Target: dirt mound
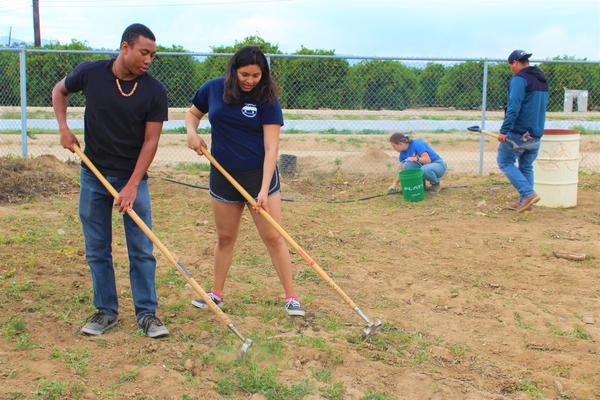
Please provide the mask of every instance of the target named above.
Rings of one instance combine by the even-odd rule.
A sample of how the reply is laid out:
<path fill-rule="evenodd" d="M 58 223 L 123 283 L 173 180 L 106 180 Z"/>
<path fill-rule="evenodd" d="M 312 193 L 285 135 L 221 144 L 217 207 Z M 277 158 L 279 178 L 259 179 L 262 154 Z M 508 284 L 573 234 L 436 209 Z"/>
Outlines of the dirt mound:
<path fill-rule="evenodd" d="M 53 156 L 46 155 L 35 158 L 29 159 L 19 159 L 12 157 L 0 157 L 0 203 L 18 203 L 35 196 L 45 197 L 67 193 L 79 187 L 76 180 L 78 168 L 75 164 L 65 164 Z"/>
<path fill-rule="evenodd" d="M 367 160 L 391 160 L 394 158 L 392 158 L 384 151 L 378 147 L 371 146 L 364 152 L 361 158 Z"/>

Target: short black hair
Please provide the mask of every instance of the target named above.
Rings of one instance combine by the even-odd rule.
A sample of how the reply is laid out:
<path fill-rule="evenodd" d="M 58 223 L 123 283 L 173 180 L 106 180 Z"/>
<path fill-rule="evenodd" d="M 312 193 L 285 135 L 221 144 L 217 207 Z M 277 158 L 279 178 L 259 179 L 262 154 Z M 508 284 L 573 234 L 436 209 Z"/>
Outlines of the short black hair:
<path fill-rule="evenodd" d="M 120 44 L 127 42 L 131 47 L 139 36 L 143 36 L 153 41 L 157 41 L 152 31 L 146 26 L 139 23 L 135 23 L 128 26 L 124 31 L 121 40 Z"/>

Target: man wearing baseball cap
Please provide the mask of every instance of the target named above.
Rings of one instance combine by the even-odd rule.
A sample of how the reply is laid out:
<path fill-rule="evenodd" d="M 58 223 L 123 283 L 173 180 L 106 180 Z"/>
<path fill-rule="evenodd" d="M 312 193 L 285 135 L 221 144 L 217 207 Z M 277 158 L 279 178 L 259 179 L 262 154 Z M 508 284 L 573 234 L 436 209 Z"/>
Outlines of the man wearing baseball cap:
<path fill-rule="evenodd" d="M 497 158 L 498 166 L 519 193 L 519 201 L 508 207 L 520 213 L 530 209 L 540 198 L 534 191 L 534 178 L 533 163 L 537 157 L 544 128 L 546 111 L 548 100 L 548 90 L 547 79 L 539 68 L 529 65 L 529 59 L 532 54 L 522 50 L 515 50 L 508 56 L 508 62 L 513 76 L 510 81 L 505 116 L 498 138 L 499 143 Z M 517 144 L 517 151 L 513 149 L 508 139 Z M 514 165 L 518 160 L 518 166 Z"/>

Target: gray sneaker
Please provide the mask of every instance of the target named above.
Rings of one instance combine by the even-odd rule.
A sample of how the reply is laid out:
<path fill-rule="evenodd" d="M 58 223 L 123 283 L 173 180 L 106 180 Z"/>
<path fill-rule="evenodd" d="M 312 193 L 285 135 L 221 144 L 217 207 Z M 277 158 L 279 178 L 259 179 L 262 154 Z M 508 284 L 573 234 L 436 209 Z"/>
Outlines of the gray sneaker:
<path fill-rule="evenodd" d="M 84 334 L 97 336 L 102 334 L 117 324 L 118 320 L 117 316 L 112 316 L 108 315 L 101 311 L 98 311 L 88 319 L 87 323 L 82 327 L 81 332 Z"/>
<path fill-rule="evenodd" d="M 441 187 L 440 183 L 438 183 L 430 186 L 427 190 L 429 193 L 436 194 L 440 192 L 441 188 Z"/>
<path fill-rule="evenodd" d="M 224 304 L 224 301 L 220 298 L 211 292 L 206 293 L 216 305 L 220 308 L 222 308 Z M 208 306 L 202 299 L 195 299 L 190 303 L 196 307 L 201 309 L 205 309 L 209 307 Z"/>
<path fill-rule="evenodd" d="M 288 299 L 285 305 L 285 308 L 289 316 L 305 316 L 305 312 L 300 303 L 297 299 Z"/>
<path fill-rule="evenodd" d="M 157 338 L 164 337 L 169 335 L 169 331 L 159 318 L 152 314 L 147 314 L 142 317 L 138 322 L 139 326 L 148 337 L 153 338 Z"/>

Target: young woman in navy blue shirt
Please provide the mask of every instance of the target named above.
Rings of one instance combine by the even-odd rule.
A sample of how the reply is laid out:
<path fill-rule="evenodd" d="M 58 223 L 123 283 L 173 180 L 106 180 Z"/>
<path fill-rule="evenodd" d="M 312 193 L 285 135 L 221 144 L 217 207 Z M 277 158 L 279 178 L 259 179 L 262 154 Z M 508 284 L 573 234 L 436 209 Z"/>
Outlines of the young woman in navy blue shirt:
<path fill-rule="evenodd" d="M 280 131 L 283 121 L 283 114 L 277 98 L 277 86 L 271 77 L 267 59 L 259 47 L 247 46 L 237 51 L 230 60 L 224 77 L 208 81 L 198 89 L 192 100 L 192 104 L 186 115 L 186 122 L 188 147 L 201 154 L 200 147 L 207 148 L 206 143 L 196 132 L 203 115 L 207 114 L 211 127 L 211 154 L 256 200 L 257 206 L 263 208 L 279 223 L 281 219 L 281 199 L 279 175 L 276 165 L 278 154 Z M 218 306 L 222 307 L 225 282 L 232 260 L 234 246 L 238 236 L 242 214 L 246 203 L 243 197 L 215 167 L 211 166 L 209 182 L 211 201 L 217 232 L 217 240 L 214 252 L 213 289 L 207 294 Z M 285 309 L 290 316 L 304 316 L 304 311 L 293 288 L 290 254 L 283 238 L 256 210 L 249 206 L 249 210 L 261 238 L 265 244 L 284 289 L 286 298 Z M 192 304 L 199 308 L 208 308 L 202 300 L 193 300 Z"/>

